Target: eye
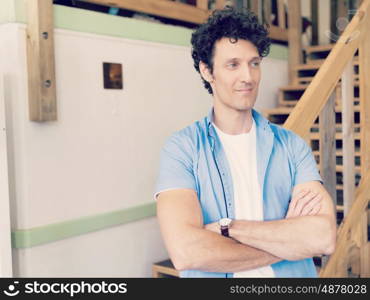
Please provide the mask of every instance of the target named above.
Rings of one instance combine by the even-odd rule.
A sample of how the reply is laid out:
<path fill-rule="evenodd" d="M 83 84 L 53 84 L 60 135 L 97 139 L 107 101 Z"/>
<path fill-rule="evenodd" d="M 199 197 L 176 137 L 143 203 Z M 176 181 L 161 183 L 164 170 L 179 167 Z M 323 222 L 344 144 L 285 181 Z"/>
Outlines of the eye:
<path fill-rule="evenodd" d="M 260 65 L 260 61 L 255 61 L 251 63 L 252 67 L 259 67 Z"/>
<path fill-rule="evenodd" d="M 227 64 L 228 69 L 229 68 L 233 68 L 237 67 L 238 64 L 235 62 L 231 62 Z"/>

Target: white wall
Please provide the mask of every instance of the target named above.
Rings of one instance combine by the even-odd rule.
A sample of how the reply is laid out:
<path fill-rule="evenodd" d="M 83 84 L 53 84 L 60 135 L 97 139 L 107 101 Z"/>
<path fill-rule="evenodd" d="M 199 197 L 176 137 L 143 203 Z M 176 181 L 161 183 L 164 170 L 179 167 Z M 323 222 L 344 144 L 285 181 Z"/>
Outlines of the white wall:
<path fill-rule="evenodd" d="M 11 239 L 10 212 L 9 207 L 9 197 L 8 174 L 7 144 L 7 131 L 5 117 L 4 88 L 3 90 L 3 74 L 0 66 L 0 234 L 0 277 L 11 277 L 12 275 Z"/>
<path fill-rule="evenodd" d="M 173 132 L 204 116 L 210 108 L 211 100 L 193 67 L 189 47 L 184 47 L 107 37 L 56 29 L 55 34 L 58 122 L 41 123 L 29 122 L 28 115 L 25 26 L 18 24 L 0 25 L 0 64 L 5 74 L 5 97 L 10 135 L 8 139 L 10 194 L 13 230 L 25 229 L 126 208 L 150 202 L 157 172 L 159 153 L 165 139 Z M 111 276 L 144 277 L 151 276 L 151 263 L 167 258 L 156 219 L 150 218 L 144 220 L 44 245 L 13 251 L 14 257 L 15 276 Z M 286 84 L 287 73 L 285 60 L 265 59 L 263 66 L 266 76 L 260 88 L 260 96 L 256 107 L 275 107 L 277 102 L 277 86 Z M 123 64 L 124 90 L 103 90 L 102 62 L 114 62 Z"/>

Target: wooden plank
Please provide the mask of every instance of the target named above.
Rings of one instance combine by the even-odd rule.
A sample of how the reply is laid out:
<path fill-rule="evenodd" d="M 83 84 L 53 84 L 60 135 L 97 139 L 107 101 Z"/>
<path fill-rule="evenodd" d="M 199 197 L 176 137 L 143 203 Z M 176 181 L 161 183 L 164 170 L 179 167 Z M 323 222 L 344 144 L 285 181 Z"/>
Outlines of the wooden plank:
<path fill-rule="evenodd" d="M 206 20 L 209 15 L 209 11 L 204 10 L 191 5 L 175 2 L 164 0 L 78 0 L 86 2 L 93 3 L 110 7 L 116 7 L 145 13 L 160 16 L 184 21 L 197 24 L 201 24 Z"/>
<path fill-rule="evenodd" d="M 277 5 L 278 3 L 278 23 L 280 28 L 285 29 L 286 29 L 286 13 L 285 0 L 278 0 Z"/>
<path fill-rule="evenodd" d="M 296 76 L 296 72 L 294 71 L 294 67 L 302 63 L 303 62 L 302 43 L 302 28 L 301 9 L 301 5 L 300 1 L 292 0 L 288 0 L 288 25 L 289 23 L 288 30 L 289 56 L 288 62 L 289 66 L 289 80 L 291 84 L 294 84 Z"/>
<path fill-rule="evenodd" d="M 312 34 L 311 41 L 311 45 L 318 45 L 319 43 L 319 9 L 318 0 L 311 0 L 311 15 L 312 23 L 311 30 Z"/>
<path fill-rule="evenodd" d="M 367 37 L 365 18 L 366 19 L 370 17 L 370 1 L 365 1 L 358 11 L 325 61 L 318 71 L 316 75 L 293 110 L 284 124 L 285 128 L 289 129 L 302 136 L 307 133 L 309 129 L 312 125 L 336 86 L 339 79 L 347 63 L 354 55 L 359 45 L 359 41 Z"/>
<path fill-rule="evenodd" d="M 196 0 L 196 4 L 197 8 L 205 10 L 208 10 L 208 0 Z"/>
<path fill-rule="evenodd" d="M 342 134 L 343 144 L 342 148 L 343 154 L 343 190 L 344 212 L 345 217 L 348 213 L 353 202 L 355 194 L 355 179 L 354 175 L 355 165 L 354 159 L 355 154 L 354 143 L 354 95 L 353 91 L 354 89 L 354 73 L 352 60 L 350 60 L 343 73 L 341 82 L 342 86 Z"/>
<path fill-rule="evenodd" d="M 27 13 L 28 17 L 27 26 L 27 53 L 29 105 L 29 117 L 31 121 L 36 121 L 41 122 L 57 120 L 56 82 L 55 73 L 55 68 L 53 28 L 53 4 L 52 0 L 27 0 Z"/>

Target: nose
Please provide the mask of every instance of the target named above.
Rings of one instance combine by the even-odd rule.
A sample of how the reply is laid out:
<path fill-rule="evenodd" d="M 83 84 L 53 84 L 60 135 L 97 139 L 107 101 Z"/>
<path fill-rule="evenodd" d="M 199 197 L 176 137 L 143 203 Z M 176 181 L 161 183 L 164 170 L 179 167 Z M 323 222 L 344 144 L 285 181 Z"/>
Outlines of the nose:
<path fill-rule="evenodd" d="M 252 74 L 250 68 L 248 64 L 244 64 L 240 69 L 240 81 L 248 83 L 252 82 Z"/>

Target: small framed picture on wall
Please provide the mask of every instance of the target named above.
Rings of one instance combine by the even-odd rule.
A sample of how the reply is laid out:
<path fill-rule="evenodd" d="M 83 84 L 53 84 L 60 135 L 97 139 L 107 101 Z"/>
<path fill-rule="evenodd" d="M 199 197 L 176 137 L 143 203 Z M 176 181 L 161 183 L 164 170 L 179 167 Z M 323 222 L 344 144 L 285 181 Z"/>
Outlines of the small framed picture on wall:
<path fill-rule="evenodd" d="M 104 89 L 123 89 L 123 81 L 122 68 L 122 64 L 118 63 L 113 63 L 103 62 L 103 71 L 104 85 Z"/>

